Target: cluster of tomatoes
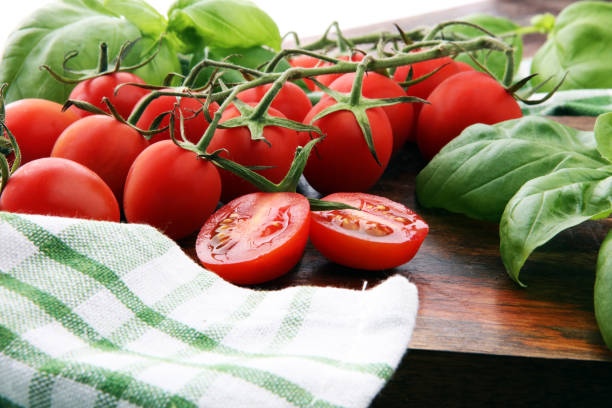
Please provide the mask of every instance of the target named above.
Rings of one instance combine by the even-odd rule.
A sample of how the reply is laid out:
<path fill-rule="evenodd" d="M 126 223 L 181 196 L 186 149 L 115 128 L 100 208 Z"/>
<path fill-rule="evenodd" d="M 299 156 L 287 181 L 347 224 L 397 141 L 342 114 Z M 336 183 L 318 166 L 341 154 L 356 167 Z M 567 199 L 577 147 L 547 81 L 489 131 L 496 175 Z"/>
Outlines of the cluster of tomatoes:
<path fill-rule="evenodd" d="M 414 256 L 429 230 L 425 222 L 408 208 L 387 199 L 364 193 L 378 181 L 391 157 L 407 141 L 415 141 L 428 159 L 470 123 L 493 123 L 521 115 L 517 104 L 495 80 L 447 57 L 396 68 L 394 79 L 371 71 L 363 77 L 362 94 L 365 98 L 392 98 L 408 95 L 399 83 L 437 71 L 425 80 L 409 87 L 407 93 L 430 101 L 429 105 L 402 103 L 366 110 L 376 156 L 368 149 L 361 126 L 352 112 L 341 110 L 319 117 L 321 112 L 337 102 L 327 94 L 313 107 L 307 94 L 293 82 L 286 82 L 270 105 L 267 114 L 317 126 L 325 136 L 308 159 L 304 172 L 306 179 L 326 200 L 344 203 L 357 209 L 311 211 L 307 198 L 294 192 L 261 193 L 250 183 L 190 151 L 182 148 L 172 141 L 169 126 L 197 145 L 219 105 L 190 97 L 161 96 L 150 101 L 134 126 L 111 115 L 92 114 L 74 106 L 65 111 L 55 102 L 28 98 L 6 105 L 5 124 L 20 145 L 22 166 L 10 176 L 0 198 L 0 210 L 114 221 L 120 221 L 122 211 L 127 222 L 150 224 L 177 241 L 199 231 L 195 249 L 201 262 L 227 280 L 241 284 L 255 284 L 278 277 L 291 269 L 301 259 L 308 237 L 319 251 L 331 260 L 350 267 L 365 269 L 387 269 L 403 264 Z M 289 171 L 296 149 L 311 140 L 311 134 L 277 126 L 265 126 L 262 139 L 254 139 L 246 126 L 226 128 L 216 128 L 207 152 L 221 151 L 234 162 L 253 168 L 275 184 L 281 181 Z M 116 72 L 81 81 L 69 98 L 87 102 L 109 112 L 105 97 L 122 117 L 128 117 L 149 90 L 124 83 L 143 83 L 135 74 Z M 323 75 L 315 79 L 336 92 L 350 93 L 356 73 Z M 237 98 L 254 107 L 273 85 L 250 88 L 238 94 Z M 238 106 L 232 105 L 223 112 L 219 124 L 242 115 Z M 303 55 L 291 60 L 293 66 L 314 66 L 321 61 Z M 138 130 L 156 128 L 160 130 L 148 139 Z M 178 111 L 183 120 L 169 121 Z M 359 61 L 363 57 L 355 54 L 351 59 Z M 312 91 L 316 84 L 306 81 Z M 226 204 L 216 211 L 219 201 Z"/>

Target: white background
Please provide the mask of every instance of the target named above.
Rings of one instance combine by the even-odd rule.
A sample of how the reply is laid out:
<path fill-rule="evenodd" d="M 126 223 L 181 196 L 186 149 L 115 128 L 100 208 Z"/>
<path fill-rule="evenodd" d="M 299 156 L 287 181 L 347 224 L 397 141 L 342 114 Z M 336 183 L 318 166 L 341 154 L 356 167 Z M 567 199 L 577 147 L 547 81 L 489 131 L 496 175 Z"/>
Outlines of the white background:
<path fill-rule="evenodd" d="M 282 35 L 289 31 L 296 31 L 302 38 L 322 34 L 332 21 L 338 21 L 343 29 L 372 24 L 425 13 L 446 8 L 455 7 L 465 4 L 478 2 L 478 0 L 354 0 L 303 0 L 299 1 L 284 0 L 253 0 L 256 4 L 270 15 L 277 24 Z M 0 27 L 0 50 L 2 50 L 9 33 L 15 29 L 23 18 L 49 0 L 0 0 L 0 16 L 2 20 Z M 161 14 L 165 15 L 173 0 L 148 0 Z"/>

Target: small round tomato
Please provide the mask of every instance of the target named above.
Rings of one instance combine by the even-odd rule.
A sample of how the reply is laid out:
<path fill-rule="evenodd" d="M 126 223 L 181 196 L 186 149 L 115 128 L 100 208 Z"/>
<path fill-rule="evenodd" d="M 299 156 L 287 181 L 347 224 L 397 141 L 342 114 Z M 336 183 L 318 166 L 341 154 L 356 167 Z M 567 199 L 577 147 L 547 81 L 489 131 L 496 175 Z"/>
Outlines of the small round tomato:
<path fill-rule="evenodd" d="M 368 147 L 361 129 L 353 113 L 345 110 L 337 111 L 316 120 L 313 124 L 319 127 L 326 137 L 316 145 L 315 149 L 311 153 L 304 171 L 304 175 L 312 187 L 324 194 L 341 191 L 366 191 L 376 183 L 383 173 L 390 159 L 393 142 L 393 138 L 391 126 L 387 117 L 383 110 L 379 108 L 371 108 L 366 113 L 371 127 L 373 144 L 380 164 L 376 162 Z M 304 123 L 309 123 L 319 112 L 336 102 L 332 100 L 325 100 L 315 105 L 305 118 Z M 302 144 L 309 139 L 308 133 L 301 133 Z"/>
<path fill-rule="evenodd" d="M 298 136 L 296 131 L 291 129 L 273 126 L 265 126 L 262 136 L 267 140 L 252 140 L 251 133 L 247 127 L 239 127 L 224 129 L 217 129 L 208 147 L 208 152 L 213 152 L 220 149 L 226 149 L 228 153 L 222 152 L 221 156 L 245 166 L 269 166 L 271 167 L 255 171 L 275 183 L 279 183 L 286 175 L 292 163 L 298 144 Z M 247 181 L 226 170 L 220 169 L 222 185 L 221 201 L 226 203 L 241 195 L 257 191 L 258 189 Z M 220 123 L 239 116 L 240 112 L 235 106 L 231 106 L 223 113 Z M 284 115 L 271 107 L 267 113 L 272 116 L 284 117 Z"/>
<path fill-rule="evenodd" d="M 75 113 L 70 111 L 62 112 L 62 104 L 42 99 L 22 99 L 6 105 L 5 124 L 15 137 L 21 151 L 21 163 L 23 164 L 36 159 L 50 156 L 53 147 L 57 139 L 64 129 L 80 118 Z"/>
<path fill-rule="evenodd" d="M 179 105 L 180 110 L 183 116 L 185 136 L 190 141 L 196 145 L 210 124 L 203 113 L 203 107 L 204 101 L 189 97 L 181 97 Z M 163 113 L 170 112 L 174 109 L 177 99 L 175 96 L 161 96 L 152 100 L 146 108 L 136 124 L 137 127 L 144 130 L 149 130 L 156 118 Z M 166 140 L 171 138 L 169 129 L 154 135 L 149 141 L 151 144 L 162 140 Z M 177 112 L 175 119 L 174 135 L 176 139 L 180 140 L 180 118 Z M 156 128 L 160 129 L 169 126 L 170 120 L 169 114 L 167 114 Z M 209 113 L 211 118 L 220 106 L 214 102 L 209 105 Z"/>
<path fill-rule="evenodd" d="M 383 197 L 362 193 L 336 193 L 323 198 L 323 200 L 345 203 L 362 210 L 336 210 L 312 212 L 310 238 L 313 245 L 328 259 L 339 264 L 353 268 L 371 270 L 380 270 L 396 267 L 409 261 L 415 256 L 429 230 L 428 226 L 419 216 L 403 205 Z"/>
<path fill-rule="evenodd" d="M 303 253 L 308 237 L 310 218 L 309 201 L 303 196 L 296 193 L 263 193 L 259 192 L 242 196 L 230 202 L 214 213 L 203 226 L 196 241 L 196 253 L 201 263 L 206 267 L 228 281 L 237 284 L 257 284 L 274 279 L 286 273 L 297 264 Z"/>
<path fill-rule="evenodd" d="M 408 139 L 415 139 L 411 136 L 413 125 L 413 110 L 412 103 L 401 103 L 382 107 L 390 122 L 393 135 L 393 152 L 397 152 Z M 384 98 L 405 97 L 406 93 L 398 83 L 391 79 L 383 75 L 373 72 L 369 72 L 363 77 L 362 88 L 362 95 L 367 98 Z M 348 93 L 351 91 L 356 73 L 348 73 L 341 76 L 329 85 L 330 88 L 339 92 Z M 324 96 L 324 98 L 329 98 L 329 96 Z"/>
<path fill-rule="evenodd" d="M 310 100 L 304 91 L 297 85 L 291 82 L 286 82 L 275 97 L 270 106 L 276 109 L 285 115 L 289 119 L 299 122 L 301 122 L 312 107 Z M 260 101 L 273 84 L 264 85 L 248 89 L 239 93 L 236 98 L 248 103 L 256 103 Z"/>
<path fill-rule="evenodd" d="M 438 58 L 419 62 L 413 64 L 399 67 L 395 70 L 394 76 L 394 80 L 398 82 L 402 82 L 406 81 L 411 68 L 413 72 L 412 81 L 430 73 L 441 67 L 440 70 L 428 78 L 420 82 L 408 87 L 406 91 L 408 95 L 426 99 L 437 86 L 446 79 L 462 71 L 468 69 L 459 64 L 449 57 Z"/>
<path fill-rule="evenodd" d="M 51 157 L 60 157 L 72 160 L 82 164 L 95 172 L 109 185 L 120 203 L 122 199 L 124 184 L 130 167 L 135 159 L 149 144 L 145 138 L 138 132 L 129 126 L 120 122 L 109 116 L 99 115 L 91 115 L 83 118 L 75 122 L 64 130 L 56 142 L 51 153 Z"/>
<path fill-rule="evenodd" d="M 27 163 L 15 171 L 8 180 L 0 198 L 0 211 L 92 219 L 118 222 L 120 218 L 119 207 L 116 199 L 111 190 L 97 174 L 84 166 L 73 161 L 61 158 L 42 158 Z"/>
<path fill-rule="evenodd" d="M 197 231 L 216 208 L 220 197 L 221 185 L 219 174 L 215 166 L 207 160 L 200 158 L 193 152 L 180 148 L 170 140 L 164 140 L 149 146 L 136 158 L 129 171 L 125 185 L 123 200 L 123 207 L 127 221 L 133 223 L 146 223 L 159 229 L 173 239 L 183 238 Z"/>
<path fill-rule="evenodd" d="M 467 127 L 475 123 L 494 124 L 502 121 L 523 117 L 520 107 L 512 95 L 508 93 L 498 81 L 484 73 L 476 71 L 469 71 L 457 74 L 442 82 L 432 93 L 429 97 L 430 105 L 426 105 L 420 112 L 417 127 L 417 142 L 420 152 L 429 160 L 435 155 L 449 142 L 458 135 Z"/>
<path fill-rule="evenodd" d="M 122 86 L 115 94 L 115 88 L 121 84 L 127 83 L 146 84 L 143 80 L 135 74 L 124 72 L 114 72 L 85 80 L 77 84 L 70 94 L 68 98 L 87 102 L 103 110 L 108 113 L 111 113 L 106 105 L 102 100 L 105 96 L 109 100 L 123 118 L 127 118 L 138 101 L 151 91 L 134 85 L 128 85 Z M 70 108 L 80 117 L 92 115 L 92 113 L 86 111 L 75 107 Z"/>

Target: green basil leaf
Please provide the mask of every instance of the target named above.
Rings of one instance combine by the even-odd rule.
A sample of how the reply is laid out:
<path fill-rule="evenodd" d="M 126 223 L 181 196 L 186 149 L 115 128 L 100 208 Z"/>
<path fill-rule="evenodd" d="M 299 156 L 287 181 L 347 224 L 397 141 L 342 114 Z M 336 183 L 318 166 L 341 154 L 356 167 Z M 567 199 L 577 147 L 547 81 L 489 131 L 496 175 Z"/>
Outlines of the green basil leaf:
<path fill-rule="evenodd" d="M 612 3 L 599 1 L 580 1 L 570 5 L 561 12 L 556 19 L 554 27 L 546 42 L 534 56 L 530 72 L 539 74 L 532 82 L 536 85 L 551 76 L 555 77 L 541 88 L 542 92 L 550 91 L 567 71 L 568 75 L 560 89 L 612 88 L 612 76 L 609 71 L 612 63 Z"/>
<path fill-rule="evenodd" d="M 262 45 L 266 45 L 276 49 L 280 49 L 281 39 L 278 28 L 273 20 L 262 10 L 249 0 L 179 0 L 169 9 L 169 31 L 176 33 L 183 40 L 185 47 L 183 51 L 187 53 L 196 51 L 204 46 L 227 48 L 241 47 L 246 48 Z"/>
<path fill-rule="evenodd" d="M 552 239 L 559 232 L 605 213 L 612 211 L 612 165 L 598 169 L 588 168 L 574 168 L 562 169 L 527 182 L 508 203 L 502 217 L 500 225 L 500 249 L 502 260 L 510 277 L 520 284 L 519 273 L 526 260 L 535 249 Z"/>
<path fill-rule="evenodd" d="M 594 129 L 595 138 L 597 143 L 597 147 L 602 156 L 603 156 L 612 162 L 612 112 L 608 112 L 610 113 L 603 114 L 598 117 L 595 124 Z"/>
<path fill-rule="evenodd" d="M 612 232 L 609 232 L 600 249 L 597 262 L 596 277 L 594 288 L 594 307 L 595 315 L 600 331 L 605 342 L 610 349 L 612 349 Z"/>
<path fill-rule="evenodd" d="M 62 67 L 65 54 L 71 51 L 78 51 L 78 55 L 68 62 L 68 67 L 74 70 L 91 69 L 97 67 L 99 52 L 99 44 L 105 41 L 108 45 L 109 56 L 113 57 L 117 55 L 123 43 L 142 38 L 130 52 L 125 62 L 128 65 L 139 60 L 157 46 L 157 39 L 145 37 L 135 24 L 106 8 L 97 0 L 60 0 L 49 4 L 33 12 L 9 37 L 0 65 L 0 83 L 10 83 L 4 100 L 8 102 L 24 98 L 42 98 L 64 103 L 74 85 L 59 83 L 47 72 L 38 68 L 42 65 L 49 65 L 54 71 L 66 76 L 72 76 Z M 176 53 L 168 42 L 164 41 L 161 52 L 154 61 L 136 72 L 147 82 L 160 85 L 168 72 L 180 69 Z"/>
<path fill-rule="evenodd" d="M 440 151 L 416 178 L 416 191 L 420 203 L 426 207 L 438 207 L 479 219 L 499 221 L 507 203 L 525 182 L 563 168 L 597 168 L 610 164 L 597 151 L 593 132 L 579 131 L 543 117 L 529 116 L 492 125 L 477 124 L 469 127 Z"/>
<path fill-rule="evenodd" d="M 156 9 L 143 0 L 104 0 L 104 6 L 111 11 L 124 17 L 138 27 L 138 28 L 144 35 L 152 37 L 159 37 L 165 31 L 167 24 L 165 17 L 160 14 Z"/>
<path fill-rule="evenodd" d="M 523 49 L 523 43 L 521 35 L 516 32 L 521 28 L 517 24 L 507 19 L 483 14 L 476 14 L 460 19 L 480 26 L 500 37 L 508 44 L 514 47 L 514 75 L 517 72 L 521 61 Z M 475 57 L 481 64 L 487 67 L 495 77 L 501 80 L 504 76 L 506 64 L 506 57 L 504 53 L 499 51 L 490 52 L 485 50 L 476 53 Z M 459 25 L 453 27 L 453 31 L 469 38 L 473 38 L 485 35 L 482 31 L 472 27 Z M 476 69 L 480 69 L 468 55 L 462 54 L 455 59 L 471 65 Z"/>

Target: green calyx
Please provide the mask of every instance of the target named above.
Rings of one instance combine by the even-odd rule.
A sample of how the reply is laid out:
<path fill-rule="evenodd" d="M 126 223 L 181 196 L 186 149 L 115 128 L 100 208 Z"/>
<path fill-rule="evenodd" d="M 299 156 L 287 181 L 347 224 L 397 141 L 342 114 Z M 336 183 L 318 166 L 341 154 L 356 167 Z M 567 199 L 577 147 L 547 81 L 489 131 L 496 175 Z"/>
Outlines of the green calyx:
<path fill-rule="evenodd" d="M 5 112 L 4 93 L 8 85 L 5 83 L 0 86 L 0 194 L 1 194 L 8 181 L 9 177 L 19 168 L 21 161 L 21 153 L 17 142 L 14 136 L 5 124 Z M 12 166 L 10 167 L 6 156 L 14 152 L 14 158 Z"/>
<path fill-rule="evenodd" d="M 369 150 L 373 157 L 379 165 L 382 165 L 379 159 L 374 145 L 372 131 L 367 113 L 367 110 L 372 108 L 388 106 L 400 103 L 410 103 L 414 102 L 429 103 L 419 98 L 406 96 L 391 98 L 370 99 L 362 96 L 363 77 L 368 67 L 372 60 L 368 55 L 359 63 L 356 73 L 351 92 L 348 94 L 335 91 L 322 84 L 314 78 L 312 79 L 320 89 L 336 101 L 336 103 L 324 109 L 312 118 L 311 124 L 320 119 L 332 113 L 344 110 L 349 111 L 353 114 L 361 130 Z"/>
<path fill-rule="evenodd" d="M 68 78 L 56 73 L 49 65 L 43 65 L 39 68 L 49 72 L 53 78 L 60 82 L 68 84 L 76 84 L 80 82 L 100 76 L 112 73 L 128 71 L 133 71 L 146 65 L 153 60 L 160 50 L 162 38 L 160 38 L 159 45 L 155 51 L 138 64 L 125 67 L 120 65 L 138 41 L 127 41 L 123 43 L 118 54 L 114 60 L 109 63 L 108 50 L 108 46 L 105 42 L 101 42 L 99 46 L 99 54 L 98 63 L 96 69 L 76 70 L 70 69 L 67 65 L 70 60 L 78 56 L 78 51 L 72 51 L 66 54 L 62 66 L 65 71 L 69 73 L 77 76 L 77 78 Z M 108 69 L 111 64 L 113 65 L 112 69 Z"/>

